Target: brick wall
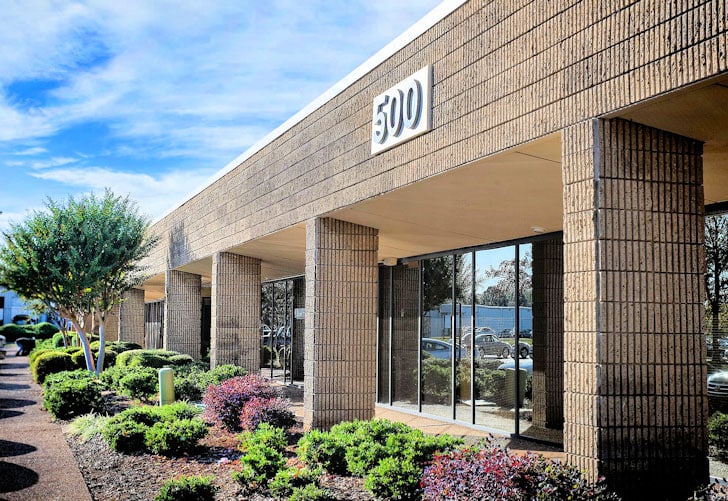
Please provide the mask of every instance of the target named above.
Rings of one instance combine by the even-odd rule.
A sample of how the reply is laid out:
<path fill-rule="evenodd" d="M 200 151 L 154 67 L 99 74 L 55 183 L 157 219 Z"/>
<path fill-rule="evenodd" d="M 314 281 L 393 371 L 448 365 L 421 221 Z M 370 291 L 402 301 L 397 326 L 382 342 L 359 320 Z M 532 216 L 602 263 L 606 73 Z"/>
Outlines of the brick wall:
<path fill-rule="evenodd" d="M 331 211 L 443 172 L 569 126 L 725 71 L 728 65 L 726 54 L 726 3 L 721 1 L 634 1 L 608 2 L 567 0 L 556 2 L 513 0 L 469 1 L 386 61 L 155 225 L 152 230 L 162 236 L 162 242 L 147 261 L 153 273 L 163 273 L 169 260 L 174 267 Z M 434 66 L 433 131 L 378 156 L 370 156 L 371 104 L 373 97 L 430 63 Z"/>
<path fill-rule="evenodd" d="M 173 270 L 168 270 L 166 276 L 163 328 L 164 332 L 163 346 L 164 350 L 172 350 L 189 355 L 198 360 L 201 355 L 201 312 L 202 308 L 201 285 L 201 279 L 199 275 Z"/>

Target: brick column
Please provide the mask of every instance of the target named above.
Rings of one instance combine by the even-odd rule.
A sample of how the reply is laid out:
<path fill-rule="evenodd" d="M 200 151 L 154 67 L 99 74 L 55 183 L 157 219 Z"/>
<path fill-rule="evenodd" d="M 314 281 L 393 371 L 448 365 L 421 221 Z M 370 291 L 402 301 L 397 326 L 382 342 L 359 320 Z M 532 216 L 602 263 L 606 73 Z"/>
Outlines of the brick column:
<path fill-rule="evenodd" d="M 260 344 L 259 333 L 261 309 L 261 267 L 259 259 L 224 252 L 214 254 L 212 262 L 212 308 L 210 360 L 212 368 L 222 364 L 235 364 L 245 368 L 253 374 L 260 370 Z"/>
<path fill-rule="evenodd" d="M 304 428 L 325 428 L 342 421 L 372 418 L 374 413 L 376 382 L 377 283 L 378 279 L 377 258 L 378 230 L 329 218 L 317 218 L 307 221 L 306 246 L 306 316 L 305 341 Z"/>
<path fill-rule="evenodd" d="M 563 342 L 564 333 L 563 244 L 559 239 L 532 243 L 533 267 L 533 387 L 533 423 L 537 426 L 556 429 L 563 428 L 564 415 L 563 410 L 564 369 Z"/>
<path fill-rule="evenodd" d="M 133 289 L 124 294 L 125 301 L 121 304 L 119 312 L 119 341 L 134 342 L 144 347 L 145 337 L 144 298 L 144 290 L 140 289 Z"/>
<path fill-rule="evenodd" d="M 106 316 L 104 324 L 104 330 L 105 340 L 107 343 L 110 342 L 118 341 L 119 337 L 119 325 L 120 317 L 119 315 L 120 309 L 119 305 L 115 305 L 110 311 L 106 313 Z"/>
<path fill-rule="evenodd" d="M 605 475 L 610 486 L 629 499 L 685 499 L 696 485 L 708 483 L 706 370 L 703 331 L 703 260 L 704 208 L 702 182 L 702 144 L 692 140 L 622 120 L 597 120 L 580 123 L 563 132 L 565 338 L 565 415 L 564 446 L 568 461 L 589 471 L 592 476 Z"/>
<path fill-rule="evenodd" d="M 165 293 L 163 330 L 164 328 L 163 345 L 164 350 L 171 350 L 190 355 L 197 360 L 201 357 L 201 310 L 202 306 L 201 285 L 201 276 L 176 270 L 168 270 L 165 279 Z"/>

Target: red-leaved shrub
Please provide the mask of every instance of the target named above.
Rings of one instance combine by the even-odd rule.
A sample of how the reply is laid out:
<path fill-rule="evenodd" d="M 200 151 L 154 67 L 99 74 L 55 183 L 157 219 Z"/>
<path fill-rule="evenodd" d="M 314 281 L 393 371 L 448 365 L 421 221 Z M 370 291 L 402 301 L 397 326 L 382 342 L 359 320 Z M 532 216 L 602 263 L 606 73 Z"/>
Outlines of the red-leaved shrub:
<path fill-rule="evenodd" d="M 598 500 L 603 501 L 620 499 L 614 494 L 608 493 L 603 482 L 589 483 L 582 473 L 575 467 L 532 454 L 522 456 L 511 453 L 504 448 L 489 445 L 480 448 L 474 447 L 435 456 L 432 463 L 424 471 L 421 482 L 425 500 L 467 500 L 478 499 L 501 500 L 560 499 Z"/>
<path fill-rule="evenodd" d="M 282 398 L 277 397 L 273 398 L 263 398 L 255 396 L 249 399 L 244 405 L 240 415 L 240 426 L 246 430 L 254 430 L 262 423 L 267 423 L 277 428 L 287 429 L 295 425 L 296 421 L 295 415 L 290 409 L 290 405 L 288 401 Z"/>
<path fill-rule="evenodd" d="M 256 397 L 264 399 L 270 399 L 276 397 L 277 393 L 267 380 L 257 375 L 251 374 L 246 376 L 234 377 L 224 381 L 218 385 L 210 385 L 207 389 L 203 398 L 205 406 L 203 418 L 209 422 L 214 423 L 218 422 L 228 430 L 234 432 L 241 431 L 240 416 L 244 406 L 251 398 Z"/>

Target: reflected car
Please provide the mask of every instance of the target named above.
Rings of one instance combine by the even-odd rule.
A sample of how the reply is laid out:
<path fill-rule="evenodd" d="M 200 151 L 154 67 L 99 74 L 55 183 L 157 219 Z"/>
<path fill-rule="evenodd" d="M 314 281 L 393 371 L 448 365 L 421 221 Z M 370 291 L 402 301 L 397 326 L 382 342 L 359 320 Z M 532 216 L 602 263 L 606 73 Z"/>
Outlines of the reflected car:
<path fill-rule="evenodd" d="M 519 337 L 526 338 L 532 338 L 532 330 L 530 329 L 524 329 L 519 332 Z"/>
<path fill-rule="evenodd" d="M 524 369 L 529 375 L 532 374 L 533 366 L 533 359 L 526 359 L 524 360 L 519 360 L 519 369 Z M 502 370 L 507 369 L 515 369 L 515 359 L 511 359 L 498 366 L 498 369 Z"/>
<path fill-rule="evenodd" d="M 514 330 L 512 329 L 503 329 L 498 335 L 503 338 L 509 338 L 514 337 Z"/>
<path fill-rule="evenodd" d="M 448 360 L 451 359 L 452 349 L 451 343 L 433 338 L 423 338 L 421 343 L 423 352 L 429 354 L 435 358 Z M 466 350 L 459 347 L 458 348 L 460 358 L 463 358 L 467 356 Z"/>
<path fill-rule="evenodd" d="M 502 341 L 494 334 L 481 334 L 475 336 L 475 346 L 479 357 L 494 356 L 500 358 L 507 358 L 511 355 L 512 347 L 509 343 Z"/>
<path fill-rule="evenodd" d="M 708 390 L 708 397 L 713 402 L 717 402 L 728 403 L 728 371 L 722 370 L 709 375 L 707 380 Z"/>
<path fill-rule="evenodd" d="M 524 342 L 519 341 L 519 354 L 520 358 L 525 359 L 532 355 L 532 349 L 533 351 L 532 345 L 530 345 Z"/>

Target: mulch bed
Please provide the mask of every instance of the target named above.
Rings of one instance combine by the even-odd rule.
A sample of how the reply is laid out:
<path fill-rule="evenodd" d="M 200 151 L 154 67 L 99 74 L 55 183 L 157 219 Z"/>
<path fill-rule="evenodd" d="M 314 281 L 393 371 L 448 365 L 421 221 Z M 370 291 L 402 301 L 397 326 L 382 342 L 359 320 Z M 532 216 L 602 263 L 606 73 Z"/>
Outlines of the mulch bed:
<path fill-rule="evenodd" d="M 123 454 L 112 450 L 99 435 L 84 443 L 80 438 L 67 436 L 67 440 L 94 500 L 99 501 L 134 500 L 153 500 L 167 480 L 184 475 L 214 475 L 217 488 L 216 500 L 247 500 L 260 501 L 276 499 L 264 492 L 246 492 L 231 476 L 231 472 L 240 470 L 238 459 L 241 453 L 236 449 L 239 442 L 236 435 L 214 425 L 202 443 L 199 453 L 175 457 L 168 457 L 150 454 Z M 373 500 L 372 496 L 363 488 L 363 479 L 324 474 L 320 481 L 320 486 L 329 489 L 337 499 L 356 501 Z M 128 406 L 128 401 L 112 394 L 107 396 L 108 405 L 111 415 Z M 295 455 L 295 445 L 288 447 L 289 464 L 294 464 L 298 461 Z M 302 433 L 301 427 L 290 430 L 294 445 Z"/>

